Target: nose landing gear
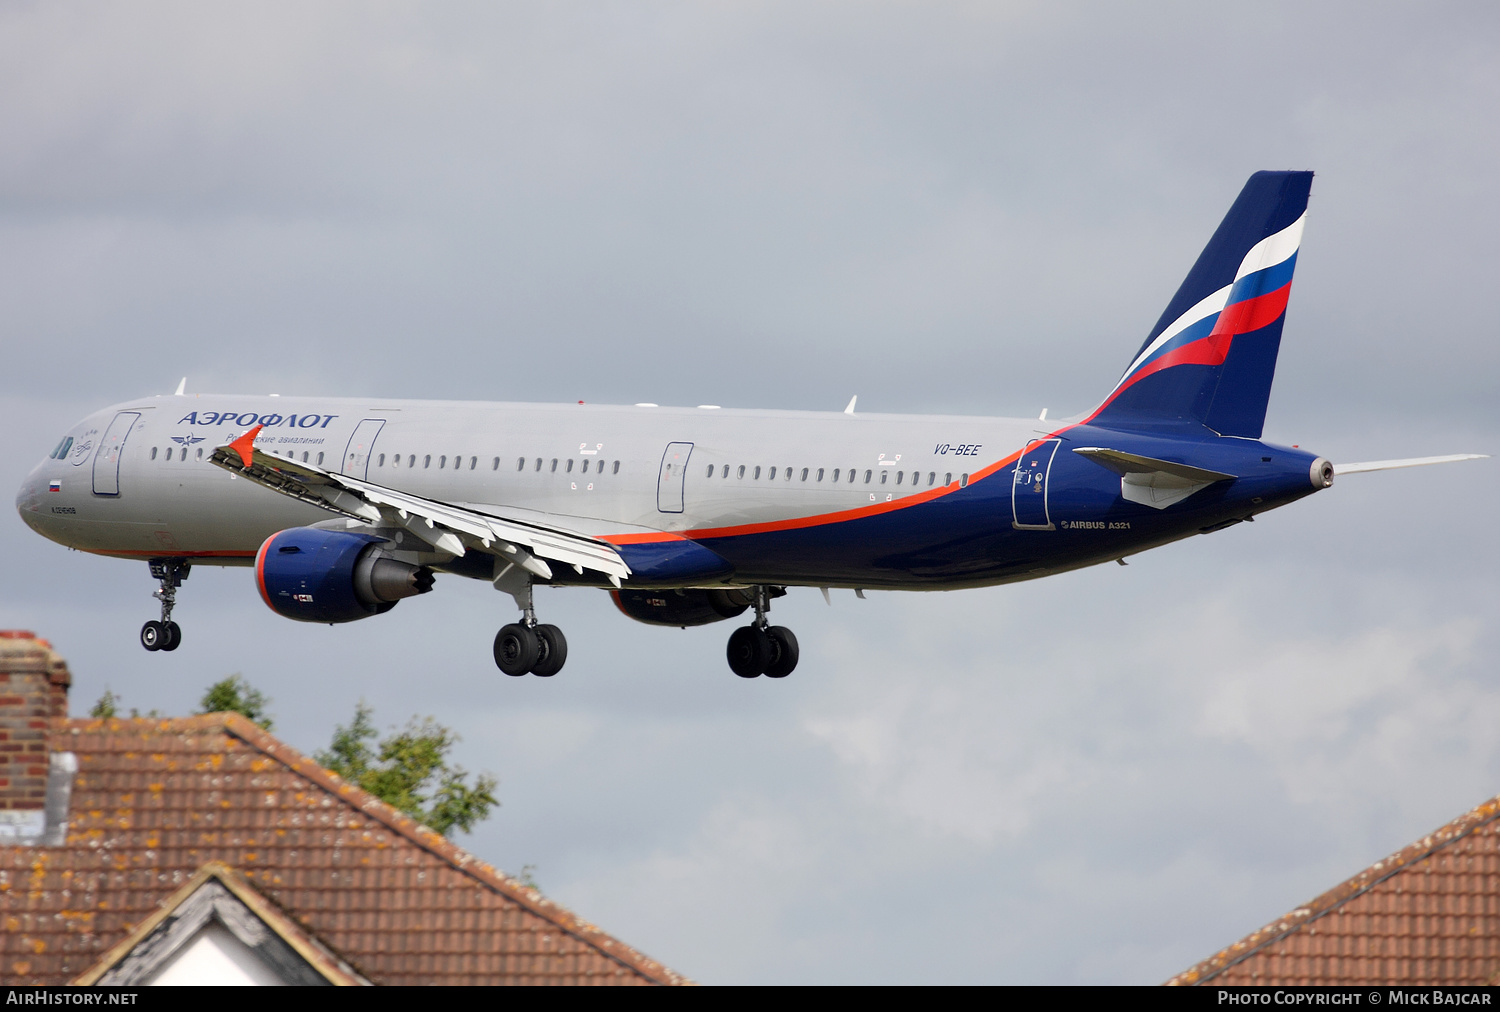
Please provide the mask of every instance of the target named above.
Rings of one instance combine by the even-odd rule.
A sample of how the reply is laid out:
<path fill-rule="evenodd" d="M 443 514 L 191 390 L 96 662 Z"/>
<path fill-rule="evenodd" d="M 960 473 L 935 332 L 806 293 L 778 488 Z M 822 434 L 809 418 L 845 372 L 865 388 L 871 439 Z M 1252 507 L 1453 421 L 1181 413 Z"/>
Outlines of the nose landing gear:
<path fill-rule="evenodd" d="M 785 592 L 775 593 L 780 589 L 758 586 L 755 590 L 754 606 L 756 617 L 752 625 L 737 629 L 730 637 L 727 649 L 727 658 L 731 670 L 741 678 L 754 678 L 763 674 L 771 678 L 784 678 L 794 670 L 799 660 L 799 647 L 795 635 L 786 627 L 769 625 L 766 615 L 772 596 L 780 596 Z"/>
<path fill-rule="evenodd" d="M 161 602 L 161 621 L 149 621 L 144 624 L 140 633 L 141 645 L 148 651 L 173 651 L 181 644 L 182 634 L 180 626 L 170 618 L 175 605 L 176 590 L 189 575 L 191 564 L 183 560 L 164 559 L 149 561 L 151 575 L 159 581 L 160 588 L 151 595 Z"/>
<path fill-rule="evenodd" d="M 513 592 L 523 611 L 522 622 L 505 625 L 496 636 L 493 647 L 494 660 L 498 668 L 509 676 L 518 677 L 529 673 L 539 677 L 551 677 L 559 672 L 567 659 L 567 642 L 562 632 L 556 625 L 537 623 L 531 595 L 531 583 L 527 581 L 523 589 L 518 587 Z"/>

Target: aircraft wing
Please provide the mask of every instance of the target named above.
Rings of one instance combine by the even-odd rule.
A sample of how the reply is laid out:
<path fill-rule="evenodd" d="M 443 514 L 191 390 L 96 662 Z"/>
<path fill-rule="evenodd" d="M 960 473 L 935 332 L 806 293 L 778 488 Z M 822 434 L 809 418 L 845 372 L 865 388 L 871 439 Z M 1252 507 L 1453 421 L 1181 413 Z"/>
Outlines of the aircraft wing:
<path fill-rule="evenodd" d="M 421 497 L 253 448 L 259 425 L 232 442 L 215 449 L 209 460 L 215 465 L 279 493 L 363 522 L 404 529 L 439 551 L 461 556 L 468 547 L 502 558 L 545 580 L 553 575 L 545 559 L 571 566 L 578 572 L 588 569 L 604 574 L 615 586 L 632 571 L 612 545 L 559 527 L 475 510 Z"/>
<path fill-rule="evenodd" d="M 1488 454 L 1453 454 L 1439 456 L 1360 462 L 1334 465 L 1335 475 L 1403 468 L 1487 458 Z"/>

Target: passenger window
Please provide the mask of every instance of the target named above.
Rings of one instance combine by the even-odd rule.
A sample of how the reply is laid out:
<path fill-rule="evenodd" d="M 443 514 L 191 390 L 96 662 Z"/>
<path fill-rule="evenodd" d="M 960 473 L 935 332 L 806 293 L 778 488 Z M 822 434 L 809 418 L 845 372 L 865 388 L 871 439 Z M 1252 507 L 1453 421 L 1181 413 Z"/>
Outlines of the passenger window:
<path fill-rule="evenodd" d="M 383 467 L 385 464 L 386 455 L 382 454 L 378 456 L 378 465 L 376 466 Z"/>
<path fill-rule="evenodd" d="M 416 458 L 414 454 L 410 454 L 408 457 L 408 468 L 415 468 L 415 460 Z"/>
<path fill-rule="evenodd" d="M 872 478 L 872 470 L 866 469 L 864 476 L 864 483 L 870 483 Z"/>
<path fill-rule="evenodd" d="M 444 469 L 446 466 L 447 455 L 441 455 L 439 459 L 440 463 L 439 465 L 440 469 Z"/>
<path fill-rule="evenodd" d="M 889 472 L 885 470 L 881 470 L 880 475 L 881 473 L 880 482 L 882 484 L 886 484 L 889 476 Z"/>
<path fill-rule="evenodd" d="M 324 452 L 319 451 L 316 460 L 316 464 L 320 466 L 324 463 Z"/>
<path fill-rule="evenodd" d="M 944 485 L 947 486 L 952 484 L 952 473 L 945 473 Z"/>
<path fill-rule="evenodd" d="M 477 456 L 471 456 L 470 463 L 470 470 L 472 471 L 476 469 L 477 465 Z M 498 468 L 498 457 L 495 460 L 495 467 Z"/>
<path fill-rule="evenodd" d="M 568 459 L 566 464 L 565 473 L 572 473 L 574 466 L 574 462 L 572 458 Z"/>
<path fill-rule="evenodd" d="M 581 463 L 581 470 L 584 474 L 588 473 L 590 461 L 586 457 Z"/>
<path fill-rule="evenodd" d="M 903 481 L 904 472 L 898 471 L 897 476 L 896 484 L 901 485 Z"/>
<path fill-rule="evenodd" d="M 771 467 L 769 471 L 768 480 L 775 480 L 777 473 L 777 467 Z"/>
<path fill-rule="evenodd" d="M 793 470 L 791 467 L 787 467 L 783 469 L 784 471 L 784 480 L 789 481 L 792 479 L 793 473 L 792 475 Z M 804 481 L 807 473 L 804 470 Z"/>
<path fill-rule="evenodd" d="M 816 475 L 816 480 L 821 483 L 824 479 L 824 468 L 818 468 Z"/>
<path fill-rule="evenodd" d="M 707 478 L 712 478 L 715 469 L 715 465 L 708 465 L 706 475 Z"/>
<path fill-rule="evenodd" d="M 542 469 L 543 465 L 543 458 L 536 458 L 535 463 L 535 471 L 539 473 Z"/>
<path fill-rule="evenodd" d="M 857 473 L 856 469 L 851 468 L 848 472 L 848 483 L 855 483 Z"/>
<path fill-rule="evenodd" d="M 613 462 L 612 473 L 614 474 L 618 474 L 620 467 L 620 461 L 617 460 Z"/>
<path fill-rule="evenodd" d="M 723 479 L 727 479 L 729 475 L 730 469 L 730 465 L 723 465 L 722 476 Z"/>
<path fill-rule="evenodd" d="M 960 475 L 960 487 L 966 487 L 970 476 L 966 473 Z"/>
<path fill-rule="evenodd" d="M 745 476 L 746 470 L 746 465 L 739 465 L 737 471 L 737 477 L 742 480 Z"/>
<path fill-rule="evenodd" d="M 304 451 L 301 458 L 303 462 L 308 462 L 309 458 L 309 454 L 308 451 Z"/>
<path fill-rule="evenodd" d="M 430 468 L 431 459 L 432 459 L 431 455 L 424 455 L 424 468 Z"/>
<path fill-rule="evenodd" d="M 201 460 L 203 456 L 203 448 L 197 448 L 196 455 L 197 459 Z M 184 454 L 186 452 L 184 449 Z"/>
<path fill-rule="evenodd" d="M 757 466 L 754 468 L 754 472 L 753 476 L 754 480 L 759 480 L 761 476 L 761 466 Z"/>
<path fill-rule="evenodd" d="M 525 464 L 526 462 L 524 457 L 520 457 L 522 458 L 518 458 L 517 465 L 517 471 L 519 472 L 524 470 Z"/>
<path fill-rule="evenodd" d="M 929 487 L 935 484 L 935 472 L 929 472 L 927 479 L 927 483 Z"/>
<path fill-rule="evenodd" d="M 492 467 L 492 471 L 497 471 L 500 463 L 500 459 L 498 456 L 493 458 Z"/>
<path fill-rule="evenodd" d="M 830 479 L 834 482 L 838 482 L 840 478 L 841 469 L 835 468 L 832 473 L 832 478 Z"/>
<path fill-rule="evenodd" d="M 152 447 L 150 453 L 150 460 L 156 460 L 158 455 L 158 447 Z M 55 450 L 54 449 L 54 457 L 58 451 Z"/>
<path fill-rule="evenodd" d="M 555 474 L 559 462 L 557 458 L 553 458 L 551 461 L 550 471 Z"/>
<path fill-rule="evenodd" d="M 803 468 L 801 472 L 801 476 L 800 480 L 804 482 L 808 481 L 809 474 L 810 472 L 808 468 Z"/>

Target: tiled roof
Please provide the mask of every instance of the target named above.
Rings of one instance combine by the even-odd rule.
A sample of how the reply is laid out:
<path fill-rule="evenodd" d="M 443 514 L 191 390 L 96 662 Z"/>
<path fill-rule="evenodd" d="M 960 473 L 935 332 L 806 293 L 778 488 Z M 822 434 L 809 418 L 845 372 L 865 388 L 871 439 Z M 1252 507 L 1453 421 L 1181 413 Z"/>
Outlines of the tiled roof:
<path fill-rule="evenodd" d="M 1500 802 L 1498 796 L 1168 981 L 1168 985 L 1357 985 L 1390 984 L 1415 985 L 1500 983 Z"/>
<path fill-rule="evenodd" d="M 13 984 L 63 983 L 87 971 L 209 861 L 219 860 L 238 870 L 262 894 L 371 981 L 384 984 L 681 984 L 686 979 L 614 939 L 320 766 L 236 714 L 166 720 L 56 719 L 50 723 L 50 749 L 75 753 L 79 764 L 65 846 L 0 847 L 0 977 Z"/>
<path fill-rule="evenodd" d="M 153 979 L 158 971 L 191 942 L 206 920 L 223 915 L 223 903 L 231 906 L 228 928 L 237 936 L 247 934 L 237 922 L 252 919 L 263 937 L 239 940 L 257 948 L 264 962 L 268 948 L 284 982 L 306 984 L 319 983 L 346 986 L 370 983 L 260 894 L 239 874 L 223 863 L 211 860 L 90 968 L 71 982 L 78 985 L 126 986 Z M 289 962 L 297 973 L 284 972 Z M 280 942 L 280 953 L 274 952 L 276 940 Z"/>

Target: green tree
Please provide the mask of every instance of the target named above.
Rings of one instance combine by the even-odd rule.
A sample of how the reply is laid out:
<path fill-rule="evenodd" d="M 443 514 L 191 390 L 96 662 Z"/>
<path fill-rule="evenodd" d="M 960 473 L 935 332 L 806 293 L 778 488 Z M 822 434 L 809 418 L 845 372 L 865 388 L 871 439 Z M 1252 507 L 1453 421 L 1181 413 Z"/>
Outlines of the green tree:
<path fill-rule="evenodd" d="M 120 697 L 107 688 L 103 694 L 90 710 L 90 716 L 99 719 L 108 719 L 117 716 Z"/>
<path fill-rule="evenodd" d="M 361 701 L 350 724 L 337 726 L 328 750 L 315 753 L 315 759 L 326 768 L 442 834 L 456 827 L 467 833 L 499 804 L 493 793 L 498 781 L 490 775 L 479 775 L 472 786 L 467 783 L 468 773 L 461 767 L 448 764 L 448 754 L 459 739 L 455 733 L 432 718 L 412 718 L 405 727 L 370 745 L 379 736 L 371 721 L 373 710 Z"/>
<path fill-rule="evenodd" d="M 266 711 L 271 700 L 252 687 L 237 673 L 209 686 L 201 700 L 197 714 L 232 712 L 241 714 L 268 731 L 272 729 L 273 723 Z"/>

